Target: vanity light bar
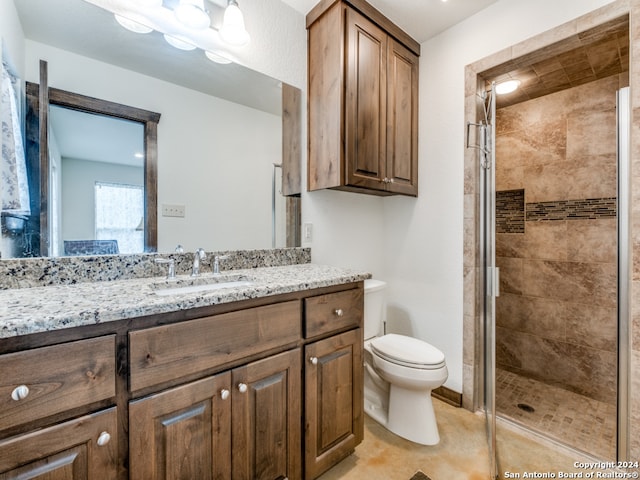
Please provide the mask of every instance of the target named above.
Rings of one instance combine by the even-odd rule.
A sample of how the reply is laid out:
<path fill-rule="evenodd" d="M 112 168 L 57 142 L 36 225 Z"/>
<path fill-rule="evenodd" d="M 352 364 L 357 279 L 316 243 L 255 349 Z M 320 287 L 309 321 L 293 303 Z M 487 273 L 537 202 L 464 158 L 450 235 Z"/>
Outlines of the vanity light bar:
<path fill-rule="evenodd" d="M 220 31 L 208 26 L 209 16 L 205 10 L 202 0 L 180 0 L 179 7 L 183 7 L 180 14 L 162 5 L 162 0 L 83 0 L 114 14 L 119 24 L 131 31 L 138 33 L 148 33 L 154 30 L 164 34 L 166 39 L 172 46 L 185 50 L 198 48 L 204 51 L 208 58 L 219 63 L 232 63 L 233 55 L 228 52 L 230 48 L 245 46 L 250 40 L 250 36 L 245 28 L 243 16 L 235 0 L 228 0 L 228 5 L 225 11 L 223 23 Z M 206 16 L 207 26 L 205 20 L 197 11 Z M 183 11 L 191 11 L 191 16 Z M 194 20 L 199 14 L 201 19 Z"/>

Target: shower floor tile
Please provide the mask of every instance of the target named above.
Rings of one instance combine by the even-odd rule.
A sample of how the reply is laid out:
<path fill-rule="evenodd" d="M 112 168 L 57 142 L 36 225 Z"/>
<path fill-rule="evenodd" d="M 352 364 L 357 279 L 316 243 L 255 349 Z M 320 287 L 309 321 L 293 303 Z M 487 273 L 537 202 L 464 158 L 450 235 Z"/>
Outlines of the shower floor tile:
<path fill-rule="evenodd" d="M 498 415 L 503 416 L 570 446 L 604 460 L 614 461 L 616 454 L 616 406 L 602 402 L 504 370 L 498 369 L 496 373 L 496 408 Z M 533 407 L 533 411 L 526 407 Z"/>

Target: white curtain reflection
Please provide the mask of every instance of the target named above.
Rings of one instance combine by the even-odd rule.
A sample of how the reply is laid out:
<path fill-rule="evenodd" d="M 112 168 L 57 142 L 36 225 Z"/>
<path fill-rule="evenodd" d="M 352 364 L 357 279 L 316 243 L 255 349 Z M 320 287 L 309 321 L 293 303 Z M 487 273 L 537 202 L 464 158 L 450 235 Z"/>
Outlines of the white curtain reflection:
<path fill-rule="evenodd" d="M 22 131 L 20 126 L 21 116 L 19 106 L 19 80 L 11 74 L 7 66 L 3 62 L 2 69 L 0 115 L 2 134 L 1 140 L 2 148 L 2 160 L 0 164 L 0 190 L 2 198 L 1 205 L 2 212 L 14 215 L 30 215 L 30 207 L 28 181 Z"/>
<path fill-rule="evenodd" d="M 138 229 L 144 214 L 144 194 L 142 186 L 96 182 L 95 187 L 95 201 L 96 211 L 95 220 L 96 224 L 95 239 L 100 240 L 117 240 L 120 254 L 144 252 L 144 230 Z"/>

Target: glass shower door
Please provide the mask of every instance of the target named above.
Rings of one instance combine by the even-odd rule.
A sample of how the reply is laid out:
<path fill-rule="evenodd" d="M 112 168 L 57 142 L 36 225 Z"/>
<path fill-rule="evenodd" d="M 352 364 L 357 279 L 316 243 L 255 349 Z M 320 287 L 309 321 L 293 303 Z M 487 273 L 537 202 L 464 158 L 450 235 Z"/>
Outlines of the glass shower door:
<path fill-rule="evenodd" d="M 495 171 L 495 84 L 492 84 L 491 89 L 484 93 L 484 117 L 478 125 L 479 140 L 478 144 L 480 169 L 480 223 L 479 227 L 480 241 L 481 275 L 480 275 L 482 298 L 481 310 L 483 346 L 483 364 L 482 373 L 483 409 L 485 414 L 491 478 L 498 478 L 498 467 L 496 443 L 496 416 L 495 383 L 496 357 L 495 350 L 496 298 L 499 294 L 499 271 L 496 266 L 495 223 L 495 200 L 496 196 Z"/>

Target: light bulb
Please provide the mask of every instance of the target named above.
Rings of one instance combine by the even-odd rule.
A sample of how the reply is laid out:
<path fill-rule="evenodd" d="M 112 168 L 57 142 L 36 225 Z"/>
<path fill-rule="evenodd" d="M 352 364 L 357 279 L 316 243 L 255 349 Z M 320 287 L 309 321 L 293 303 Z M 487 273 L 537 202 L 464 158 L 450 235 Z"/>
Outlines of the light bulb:
<path fill-rule="evenodd" d="M 495 88 L 496 94 L 505 94 L 513 92 L 518 88 L 521 82 L 518 80 L 508 80 L 497 84 Z"/>
<path fill-rule="evenodd" d="M 196 46 L 191 43 L 183 37 L 179 36 L 172 36 L 165 34 L 164 35 L 165 40 L 172 46 L 179 49 L 188 51 L 196 49 Z"/>
<path fill-rule="evenodd" d="M 153 31 L 153 29 L 141 23 L 122 16 L 114 13 L 115 20 L 123 27 L 128 30 L 133 32 L 142 34 L 149 33 Z"/>
<path fill-rule="evenodd" d="M 179 5 L 175 8 L 174 13 L 179 22 L 188 27 L 199 30 L 208 28 L 210 24 L 210 19 L 204 8 L 203 0 L 180 0 Z"/>
<path fill-rule="evenodd" d="M 224 13 L 223 24 L 219 32 L 221 37 L 226 43 L 237 46 L 241 46 L 247 44 L 251 38 L 246 30 L 242 13 L 240 10 L 235 0 L 229 0 L 229 3 Z"/>
<path fill-rule="evenodd" d="M 219 64 L 228 64 L 232 63 L 232 61 L 224 56 L 217 52 L 205 51 L 205 54 L 209 60 Z"/>

